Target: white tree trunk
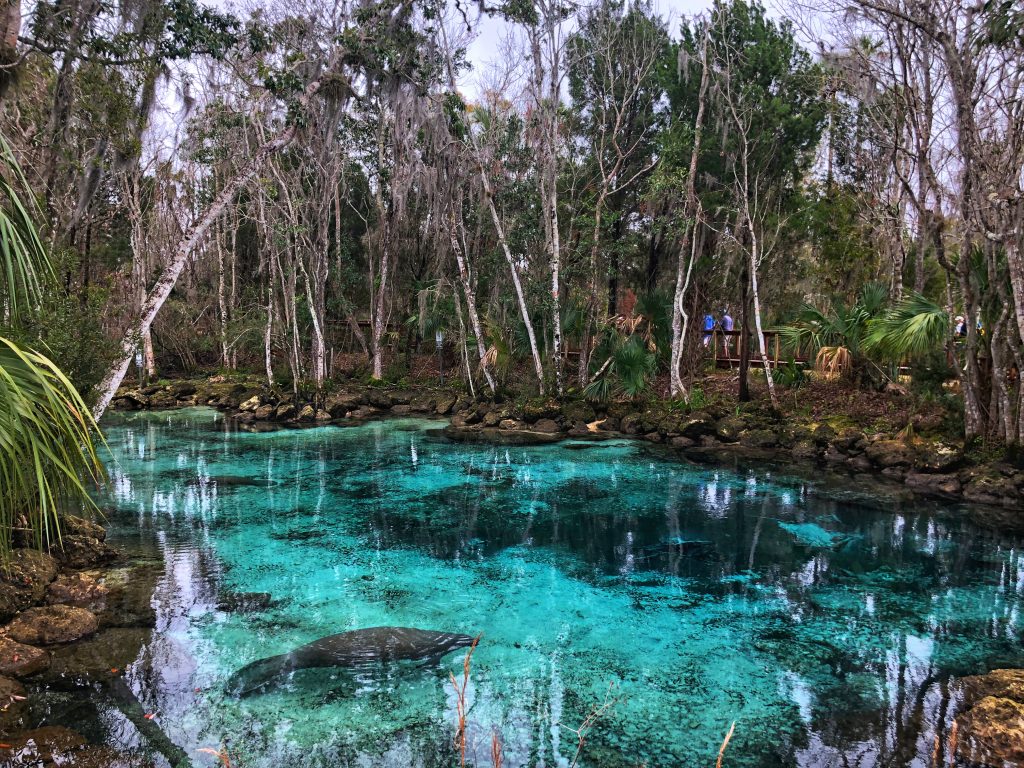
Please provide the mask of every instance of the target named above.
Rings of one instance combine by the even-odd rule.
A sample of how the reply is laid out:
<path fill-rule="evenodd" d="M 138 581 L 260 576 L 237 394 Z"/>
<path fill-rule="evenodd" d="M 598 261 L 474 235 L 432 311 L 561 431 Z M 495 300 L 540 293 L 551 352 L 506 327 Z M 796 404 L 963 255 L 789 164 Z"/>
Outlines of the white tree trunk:
<path fill-rule="evenodd" d="M 748 218 L 748 224 L 751 228 L 750 274 L 755 326 L 758 340 L 760 356 L 764 370 L 770 398 L 773 407 L 777 408 L 778 404 L 771 367 L 767 354 L 765 339 L 763 331 L 759 294 L 757 271 L 759 259 L 759 241 L 752 224 Z"/>
<path fill-rule="evenodd" d="M 450 232 L 451 244 L 456 260 L 464 294 L 466 298 L 468 315 L 476 340 L 476 344 L 481 367 L 489 388 L 493 395 L 496 390 L 496 384 L 486 360 L 486 348 L 482 328 L 477 309 L 475 293 L 465 254 L 459 241 L 455 211 L 450 209 L 449 215 L 451 228 Z M 470 385 L 472 388 L 472 376 L 467 363 L 467 371 L 470 377 Z M 461 309 L 459 313 L 460 324 L 462 323 Z"/>

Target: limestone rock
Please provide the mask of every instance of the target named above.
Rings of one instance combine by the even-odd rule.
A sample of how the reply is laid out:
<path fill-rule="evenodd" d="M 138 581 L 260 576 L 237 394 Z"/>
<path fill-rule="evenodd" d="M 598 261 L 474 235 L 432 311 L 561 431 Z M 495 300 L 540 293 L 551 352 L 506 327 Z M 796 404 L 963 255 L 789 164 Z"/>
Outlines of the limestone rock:
<path fill-rule="evenodd" d="M 41 601 L 50 582 L 55 578 L 57 571 L 57 563 L 52 556 L 34 549 L 20 548 L 12 551 L 6 568 L 0 568 L 0 621 L 8 620 L 18 612 Z"/>
<path fill-rule="evenodd" d="M 274 418 L 279 421 L 282 421 L 290 419 L 294 417 L 296 413 L 296 409 L 294 405 L 290 403 L 286 403 L 278 406 L 274 413 Z"/>
<path fill-rule="evenodd" d="M 311 404 L 305 404 L 299 411 L 296 417 L 297 420 L 302 421 L 311 421 L 315 419 L 316 411 Z"/>
<path fill-rule="evenodd" d="M 263 404 L 259 395 L 254 395 L 254 396 L 246 400 L 239 405 L 239 410 L 243 412 L 255 412 Z"/>
<path fill-rule="evenodd" d="M 0 751 L 0 762 L 8 766 L 40 766 L 44 768 L 78 764 L 75 758 L 77 752 L 87 745 L 86 739 L 76 732 L 61 726 L 43 726 L 11 738 Z"/>
<path fill-rule="evenodd" d="M 717 438 L 723 442 L 736 442 L 740 434 L 745 428 L 745 423 L 743 419 L 737 416 L 726 416 L 715 423 L 714 432 Z"/>
<path fill-rule="evenodd" d="M 327 399 L 325 405 L 328 412 L 335 418 L 342 418 L 346 416 L 348 412 L 357 409 L 361 404 L 361 398 L 354 394 L 342 392 L 338 392 L 330 395 Z"/>
<path fill-rule="evenodd" d="M 963 459 L 962 452 L 957 446 L 939 443 L 919 450 L 915 465 L 920 468 L 930 472 L 945 473 L 957 467 Z"/>
<path fill-rule="evenodd" d="M 912 465 L 914 457 L 912 450 L 904 442 L 893 440 L 877 440 L 866 447 L 864 455 L 876 465 L 883 468 L 901 466 L 905 467 Z"/>
<path fill-rule="evenodd" d="M 703 436 L 713 434 L 715 430 L 715 423 L 707 414 L 694 414 L 688 418 L 681 421 L 679 431 L 683 436 L 693 440 L 697 440 Z"/>
<path fill-rule="evenodd" d="M 540 419 L 533 425 L 533 429 L 540 432 L 551 434 L 558 433 L 560 430 L 558 423 L 551 419 L 544 418 L 546 419 Z"/>
<path fill-rule="evenodd" d="M 65 685 L 69 682 L 79 685 L 88 685 L 95 682 L 108 682 L 113 674 L 122 674 L 127 667 L 139 660 L 145 646 L 152 637 L 152 630 L 148 628 L 129 627 L 106 628 L 89 638 L 54 649 L 50 658 L 50 668 L 40 680 L 44 684 L 51 680 L 63 680 Z"/>
<path fill-rule="evenodd" d="M 77 569 L 92 567 L 98 564 L 115 560 L 118 552 L 104 542 L 91 536 L 81 535 L 69 535 L 62 537 L 60 544 L 52 551 L 59 562 L 67 567 Z"/>
<path fill-rule="evenodd" d="M 963 697 L 963 704 L 965 708 L 972 707 L 983 698 L 991 696 L 1024 702 L 1024 669 L 997 669 L 985 674 L 960 678 L 957 682 L 957 686 Z"/>
<path fill-rule="evenodd" d="M 817 460 L 819 457 L 820 449 L 815 441 L 806 439 L 799 441 L 793 445 L 791 452 L 794 459 L 800 461 Z"/>
<path fill-rule="evenodd" d="M 76 535 L 89 536 L 103 542 L 106 537 L 106 531 L 104 527 L 98 523 L 84 518 L 72 515 L 65 515 L 61 521 L 61 530 L 66 535 Z"/>
<path fill-rule="evenodd" d="M 392 407 L 391 410 L 392 415 L 399 416 L 404 416 L 409 415 L 412 411 L 412 407 L 407 404 L 399 404 Z"/>
<path fill-rule="evenodd" d="M 450 413 L 455 405 L 457 400 L 456 396 L 450 393 L 442 393 L 436 397 L 434 410 L 437 415 L 446 415 Z"/>
<path fill-rule="evenodd" d="M 957 752 L 964 759 L 975 765 L 999 768 L 1009 765 L 1024 765 L 1024 703 L 1003 697 L 987 696 L 965 712 L 959 715 L 956 720 L 958 731 Z"/>
<path fill-rule="evenodd" d="M 562 408 L 562 413 L 566 421 L 574 424 L 578 422 L 589 423 L 595 420 L 597 417 L 593 408 L 587 403 L 583 401 L 571 401 L 566 403 Z"/>
<path fill-rule="evenodd" d="M 71 642 L 94 633 L 98 627 L 97 616 L 87 609 L 63 605 L 51 605 L 28 609 L 17 616 L 7 627 L 7 636 L 17 642 L 29 645 L 51 645 Z"/>
<path fill-rule="evenodd" d="M 0 675 L 21 678 L 36 674 L 48 668 L 50 661 L 50 655 L 44 650 L 17 642 L 7 637 L 0 636 Z"/>
<path fill-rule="evenodd" d="M 694 447 L 697 443 L 693 440 L 684 436 L 678 436 L 671 438 L 670 442 L 673 447 L 684 449 Z"/>
<path fill-rule="evenodd" d="M 905 479 L 905 483 L 909 487 L 922 492 L 950 496 L 958 495 L 961 490 L 961 484 L 956 474 L 937 474 L 910 472 Z"/>
<path fill-rule="evenodd" d="M 27 708 L 26 701 L 26 688 L 19 682 L 11 678 L 0 676 L 0 732 L 8 733 L 21 725 L 21 716 Z"/>
<path fill-rule="evenodd" d="M 190 397 L 196 393 L 197 389 L 195 383 L 188 381 L 180 381 L 169 384 L 168 391 L 171 392 L 177 399 L 182 399 Z"/>
<path fill-rule="evenodd" d="M 524 421 L 531 424 L 541 419 L 553 419 L 558 417 L 562 413 L 562 409 L 557 401 L 552 399 L 542 399 L 536 398 L 528 401 L 524 404 L 522 416 Z"/>
<path fill-rule="evenodd" d="M 367 392 L 366 399 L 367 403 L 375 408 L 384 409 L 389 409 L 394 403 L 388 393 L 378 389 L 371 389 Z"/>
<path fill-rule="evenodd" d="M 276 406 L 269 404 L 258 406 L 258 408 L 253 412 L 253 414 L 257 420 L 268 420 L 272 419 L 276 411 Z"/>
<path fill-rule="evenodd" d="M 637 413 L 629 413 L 621 418 L 619 428 L 623 433 L 630 435 L 635 435 L 641 433 L 642 415 Z"/>
<path fill-rule="evenodd" d="M 47 604 L 58 604 L 84 608 L 94 611 L 101 610 L 105 607 L 105 599 L 109 591 L 105 584 L 98 581 L 94 576 L 85 573 L 63 574 L 49 585 L 46 597 Z"/>

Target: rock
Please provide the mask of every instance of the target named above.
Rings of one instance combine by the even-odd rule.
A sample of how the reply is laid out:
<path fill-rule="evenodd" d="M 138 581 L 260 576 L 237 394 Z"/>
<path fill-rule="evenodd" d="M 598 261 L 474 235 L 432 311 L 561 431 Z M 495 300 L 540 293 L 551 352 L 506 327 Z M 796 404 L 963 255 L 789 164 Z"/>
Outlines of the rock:
<path fill-rule="evenodd" d="M 68 535 L 78 535 L 91 537 L 100 541 L 104 541 L 106 537 L 106 531 L 103 526 L 93 521 L 80 517 L 72 515 L 65 515 L 61 520 L 61 529 L 63 534 Z"/>
<path fill-rule="evenodd" d="M 664 439 L 661 433 L 657 431 L 652 431 L 642 436 L 643 440 L 654 443 L 661 443 Z"/>
<path fill-rule="evenodd" d="M 325 404 L 326 410 L 330 413 L 333 418 L 344 418 L 349 412 L 358 408 L 361 404 L 361 398 L 356 395 L 348 393 L 339 392 L 329 395 Z"/>
<path fill-rule="evenodd" d="M 152 637 L 152 629 L 135 627 L 125 628 L 105 628 L 89 638 L 54 649 L 50 659 L 50 669 L 39 679 L 44 685 L 51 681 L 63 681 L 64 686 L 69 682 L 77 685 L 88 685 L 95 682 L 108 682 L 113 674 L 121 674 L 127 667 L 140 659 L 144 647 Z"/>
<path fill-rule="evenodd" d="M 379 408 L 368 406 L 361 406 L 348 414 L 348 417 L 357 420 L 364 420 L 373 418 L 380 415 L 381 411 Z"/>
<path fill-rule="evenodd" d="M 614 416 L 609 415 L 597 424 L 600 431 L 605 431 L 614 432 L 619 430 L 621 423 L 619 418 Z"/>
<path fill-rule="evenodd" d="M 434 411 L 435 405 L 435 397 L 428 393 L 424 393 L 415 396 L 410 400 L 409 404 L 411 411 L 418 413 L 429 413 Z"/>
<path fill-rule="evenodd" d="M 160 563 L 142 563 L 106 571 L 104 584 L 109 590 L 106 599 L 106 609 L 99 614 L 100 625 L 104 627 L 153 627 L 156 622 L 156 613 L 152 603 L 154 588 L 164 573 L 164 565 Z"/>
<path fill-rule="evenodd" d="M 57 563 L 51 555 L 33 549 L 21 548 L 12 551 L 6 567 L 0 567 L 0 621 L 5 621 L 11 618 L 17 613 L 41 601 L 45 595 L 46 589 L 57 573 Z"/>
<path fill-rule="evenodd" d="M 950 496 L 958 495 L 961 490 L 961 484 L 956 474 L 942 474 L 920 473 L 912 471 L 906 475 L 905 484 L 909 487 L 917 491 L 939 495 Z"/>
<path fill-rule="evenodd" d="M 315 419 L 316 411 L 311 404 L 305 404 L 299 411 L 296 417 L 297 420 L 302 421 L 312 421 Z"/>
<path fill-rule="evenodd" d="M 848 454 L 863 437 L 863 434 L 853 429 L 847 429 L 832 441 L 836 448 Z"/>
<path fill-rule="evenodd" d="M 458 427 L 453 424 L 445 428 L 442 433 L 451 440 L 459 442 L 478 443 L 493 443 L 497 444 L 523 446 L 548 444 L 560 441 L 563 437 L 559 434 L 544 433 L 534 430 L 503 430 L 495 428 L 465 427 Z"/>
<path fill-rule="evenodd" d="M 178 401 L 176 397 L 167 391 L 159 391 L 150 396 L 149 405 L 149 409 L 161 409 L 177 407 Z"/>
<path fill-rule="evenodd" d="M 846 462 L 850 469 L 856 472 L 870 472 L 873 468 L 871 461 L 865 456 L 860 455 L 849 458 Z"/>
<path fill-rule="evenodd" d="M 296 409 L 294 405 L 290 403 L 284 403 L 277 407 L 274 413 L 274 420 L 283 421 L 291 419 L 296 415 Z"/>
<path fill-rule="evenodd" d="M 932 472 L 945 473 L 957 467 L 962 461 L 962 452 L 958 447 L 939 443 L 919 450 L 915 463 L 916 467 Z"/>
<path fill-rule="evenodd" d="M 955 685 L 963 697 L 963 705 L 964 709 L 972 707 L 983 698 L 990 696 L 1013 699 L 1024 703 L 1024 669 L 997 669 L 982 675 L 971 676 L 960 678 Z"/>
<path fill-rule="evenodd" d="M 670 442 L 671 446 L 681 449 L 693 448 L 696 444 L 694 440 L 684 436 L 678 436 L 671 438 Z"/>
<path fill-rule="evenodd" d="M 715 422 L 714 432 L 717 438 L 723 442 L 737 442 L 740 433 L 745 429 L 745 423 L 743 419 L 737 416 L 727 416 Z"/>
<path fill-rule="evenodd" d="M 506 408 L 496 408 L 489 411 L 483 416 L 482 423 L 485 427 L 495 427 L 504 419 L 510 417 L 510 414 Z"/>
<path fill-rule="evenodd" d="M 267 421 L 272 419 L 276 411 L 276 407 L 274 405 L 266 404 L 258 407 L 253 413 L 254 417 L 258 420 L 263 421 Z"/>
<path fill-rule="evenodd" d="M 575 424 L 580 422 L 587 423 L 594 421 L 597 417 L 593 408 L 589 404 L 584 401 L 569 401 L 562 406 L 561 412 L 567 422 Z"/>
<path fill-rule="evenodd" d="M 442 393 L 436 397 L 434 412 L 439 415 L 446 415 L 450 413 L 455 405 L 457 398 L 455 395 L 448 393 Z"/>
<path fill-rule="evenodd" d="M 98 564 L 116 559 L 118 552 L 104 542 L 90 536 L 78 535 L 62 536 L 59 546 L 52 551 L 57 560 L 66 567 L 77 569 L 87 568 Z"/>
<path fill-rule="evenodd" d="M 810 460 L 815 461 L 819 458 L 820 450 L 816 442 L 812 440 L 805 439 L 795 443 L 791 449 L 791 453 L 794 459 L 798 461 L 805 461 Z"/>
<path fill-rule="evenodd" d="M 841 464 L 847 460 L 847 456 L 834 445 L 829 444 L 824 453 L 823 457 L 826 463 L 832 465 Z"/>
<path fill-rule="evenodd" d="M 220 595 L 217 605 L 218 610 L 229 612 L 247 613 L 262 610 L 270 606 L 272 602 L 272 594 L 267 592 L 225 592 Z"/>
<path fill-rule="evenodd" d="M 642 414 L 630 413 L 620 419 L 619 428 L 623 433 L 630 435 L 635 435 L 641 432 Z"/>
<path fill-rule="evenodd" d="M 865 455 L 876 465 L 883 468 L 900 466 L 907 467 L 913 463 L 914 456 L 912 451 L 904 442 L 893 440 L 877 440 L 868 445 L 865 450 Z"/>
<path fill-rule="evenodd" d="M 988 695 L 955 719 L 958 731 L 957 753 L 971 764 L 995 768 L 1024 765 L 1024 703 L 1012 699 Z"/>
<path fill-rule="evenodd" d="M 544 418 L 546 419 L 539 419 L 532 427 L 537 431 L 550 434 L 557 433 L 561 431 L 558 423 L 551 419 Z"/>
<path fill-rule="evenodd" d="M 6 628 L 7 636 L 17 642 L 28 645 L 51 645 L 71 642 L 94 633 L 98 627 L 97 616 L 87 609 L 63 605 L 50 605 L 28 609 L 17 616 Z"/>
<path fill-rule="evenodd" d="M 688 418 L 680 420 L 679 431 L 685 437 L 695 440 L 715 432 L 715 422 L 707 414 L 694 414 Z"/>
<path fill-rule="evenodd" d="M 254 395 L 240 404 L 238 409 L 243 412 L 255 412 L 263 404 L 259 395 Z"/>
<path fill-rule="evenodd" d="M 883 468 L 880 473 L 882 476 L 899 481 L 903 481 L 907 474 L 906 468 L 897 466 Z"/>
<path fill-rule="evenodd" d="M 197 389 L 194 383 L 189 381 L 180 381 L 170 384 L 167 388 L 169 392 L 179 399 L 190 397 L 196 393 Z"/>
<path fill-rule="evenodd" d="M 525 422 L 521 422 L 515 419 L 503 419 L 498 425 L 499 429 L 508 430 L 522 429 L 526 428 Z"/>
<path fill-rule="evenodd" d="M 392 415 L 399 416 L 404 416 L 409 415 L 412 411 L 411 405 L 406 404 L 397 404 L 392 407 L 391 410 Z"/>
<path fill-rule="evenodd" d="M 524 421 L 531 424 L 541 419 L 554 419 L 559 417 L 563 413 L 562 408 L 556 399 L 545 399 L 535 398 L 527 401 L 523 406 L 522 411 L 522 417 Z"/>
<path fill-rule="evenodd" d="M 314 418 L 315 421 L 319 422 L 323 422 L 330 421 L 332 417 L 330 413 L 325 410 L 321 409 L 316 411 Z"/>
<path fill-rule="evenodd" d="M 107 587 L 91 575 L 84 573 L 62 574 L 48 586 L 46 602 L 52 605 L 57 604 L 85 608 L 94 611 L 99 611 L 105 609 L 105 599 L 109 591 Z"/>
<path fill-rule="evenodd" d="M 388 393 L 378 389 L 370 389 L 366 395 L 366 400 L 368 404 L 376 408 L 383 409 L 389 409 L 394 403 Z"/>
<path fill-rule="evenodd" d="M 778 436 L 772 430 L 764 429 L 751 429 L 740 432 L 736 439 L 743 445 L 758 448 L 771 448 L 777 446 L 778 442 Z"/>
<path fill-rule="evenodd" d="M 50 655 L 44 650 L 17 642 L 7 637 L 0 636 L 0 675 L 11 677 L 22 678 L 36 674 L 47 669 L 50 663 Z"/>
<path fill-rule="evenodd" d="M 968 501 L 991 504 L 1016 504 L 1019 500 L 1019 494 L 1015 481 L 1011 478 L 993 474 L 976 474 L 964 485 L 963 495 Z"/>
<path fill-rule="evenodd" d="M 829 424 L 820 424 L 812 430 L 812 438 L 817 444 L 824 446 L 833 441 L 837 436 L 836 432 Z"/>

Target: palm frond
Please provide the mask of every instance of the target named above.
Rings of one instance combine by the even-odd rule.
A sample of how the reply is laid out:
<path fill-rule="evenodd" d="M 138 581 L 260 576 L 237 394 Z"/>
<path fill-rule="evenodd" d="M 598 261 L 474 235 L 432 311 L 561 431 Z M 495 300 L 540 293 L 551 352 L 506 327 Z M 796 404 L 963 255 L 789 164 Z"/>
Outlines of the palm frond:
<path fill-rule="evenodd" d="M 895 361 L 906 357 L 921 357 L 941 347 L 950 327 L 949 314 L 941 307 L 918 293 L 909 293 L 894 306 L 877 319 L 870 322 L 865 343 L 866 348 Z"/>

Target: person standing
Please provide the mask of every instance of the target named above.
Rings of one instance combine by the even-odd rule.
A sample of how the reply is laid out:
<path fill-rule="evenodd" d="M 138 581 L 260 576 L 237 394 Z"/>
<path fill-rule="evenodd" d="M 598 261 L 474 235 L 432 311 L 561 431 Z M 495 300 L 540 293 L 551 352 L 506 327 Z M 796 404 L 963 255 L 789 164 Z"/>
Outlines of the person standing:
<path fill-rule="evenodd" d="M 734 331 L 734 321 L 729 313 L 728 306 L 722 311 L 720 323 L 722 330 L 726 332 L 723 336 L 723 353 L 727 358 L 731 356 L 731 338 L 728 334 Z"/>
<path fill-rule="evenodd" d="M 704 346 L 708 347 L 712 338 L 711 333 L 714 329 L 716 324 L 712 314 L 709 313 L 704 316 L 703 325 L 703 329 L 705 334 L 702 341 Z"/>

